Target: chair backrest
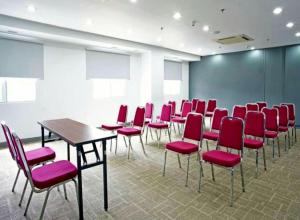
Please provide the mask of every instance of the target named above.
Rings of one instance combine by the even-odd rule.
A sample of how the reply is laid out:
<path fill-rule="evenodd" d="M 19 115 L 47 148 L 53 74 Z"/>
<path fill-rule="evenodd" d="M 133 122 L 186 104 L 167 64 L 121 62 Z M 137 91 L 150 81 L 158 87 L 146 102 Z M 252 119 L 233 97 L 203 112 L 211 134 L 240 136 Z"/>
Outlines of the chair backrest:
<path fill-rule="evenodd" d="M 10 129 L 3 120 L 1 123 L 1 124 L 3 131 L 6 141 L 8 147 L 12 158 L 14 160 L 16 160 L 16 155 L 17 157 L 15 147 L 12 140 L 12 137 Z"/>
<path fill-rule="evenodd" d="M 176 102 L 174 101 L 169 101 L 168 104 L 172 106 L 171 116 L 174 116 L 176 112 Z"/>
<path fill-rule="evenodd" d="M 200 114 L 205 115 L 206 107 L 206 102 L 204 101 L 199 100 L 197 101 L 197 105 L 195 111 L 195 112 Z"/>
<path fill-rule="evenodd" d="M 207 108 L 206 112 L 214 112 L 214 111 L 217 107 L 217 101 L 215 99 L 211 99 L 208 101 Z"/>
<path fill-rule="evenodd" d="M 145 119 L 145 108 L 143 107 L 137 107 L 134 118 L 133 125 L 133 126 L 137 127 L 141 127 L 141 129 L 144 125 Z"/>
<path fill-rule="evenodd" d="M 257 104 L 259 108 L 259 109 L 257 110 L 262 111 L 263 108 L 267 107 L 267 103 L 265 102 L 264 102 L 260 101 L 262 102 L 257 102 Z"/>
<path fill-rule="evenodd" d="M 146 103 L 145 112 L 145 118 L 148 119 L 152 119 L 153 114 L 154 104 L 152 103 Z"/>
<path fill-rule="evenodd" d="M 226 109 L 216 108 L 214 112 L 212 121 L 211 130 L 220 130 L 221 124 L 223 118 L 228 116 L 228 110 Z"/>
<path fill-rule="evenodd" d="M 247 103 L 246 105 L 247 111 L 259 111 L 259 107 L 257 103 Z"/>
<path fill-rule="evenodd" d="M 183 138 L 186 138 L 191 140 L 200 141 L 202 140 L 203 130 L 203 115 L 194 113 L 189 113 L 186 120 L 184 129 Z"/>
<path fill-rule="evenodd" d="M 288 113 L 289 117 L 289 120 L 294 121 L 296 117 L 295 114 L 296 110 L 295 112 L 295 104 L 291 103 L 283 103 L 280 105 L 286 105 L 288 108 L 289 115 Z"/>
<path fill-rule="evenodd" d="M 170 122 L 171 119 L 172 107 L 170 104 L 164 104 L 162 107 L 161 115 L 160 117 L 160 121 L 166 122 Z"/>
<path fill-rule="evenodd" d="M 194 98 L 193 100 L 192 98 L 192 110 L 195 111 L 197 105 L 198 99 Z"/>
<path fill-rule="evenodd" d="M 239 118 L 229 117 L 223 117 L 221 124 L 218 141 L 217 145 L 220 146 L 237 150 L 243 152 L 244 124 L 243 120 Z"/>
<path fill-rule="evenodd" d="M 262 111 L 265 115 L 265 130 L 276 131 L 277 133 L 279 125 L 278 124 L 278 109 L 276 108 L 263 108 Z"/>
<path fill-rule="evenodd" d="M 288 111 L 288 107 L 284 105 L 274 105 L 273 107 L 278 109 L 279 113 L 279 126 L 282 126 L 287 127 L 289 122 Z"/>
<path fill-rule="evenodd" d="M 265 120 L 264 113 L 260 112 L 250 111 L 248 112 L 247 112 L 245 120 L 245 135 L 250 135 L 256 137 L 264 138 L 265 132 Z"/>
<path fill-rule="evenodd" d="M 233 108 L 232 117 L 241 118 L 239 119 L 245 120 L 245 118 L 247 110 L 246 106 L 236 105 Z"/>
<path fill-rule="evenodd" d="M 184 102 L 181 114 L 181 117 L 187 117 L 188 113 L 190 113 L 192 110 L 192 103 L 187 101 L 185 102 Z"/>
<path fill-rule="evenodd" d="M 118 117 L 117 119 L 117 123 L 126 123 L 127 118 L 128 106 L 126 105 L 121 105 L 119 109 Z"/>
<path fill-rule="evenodd" d="M 182 99 L 181 104 L 180 111 L 182 112 L 183 107 L 184 103 L 188 101 L 189 100 Z"/>

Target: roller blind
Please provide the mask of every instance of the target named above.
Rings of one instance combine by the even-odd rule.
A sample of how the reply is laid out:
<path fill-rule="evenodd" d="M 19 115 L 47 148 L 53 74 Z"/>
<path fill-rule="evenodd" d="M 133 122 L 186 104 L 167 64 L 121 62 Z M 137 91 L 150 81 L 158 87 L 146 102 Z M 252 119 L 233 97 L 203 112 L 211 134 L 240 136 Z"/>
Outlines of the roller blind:
<path fill-rule="evenodd" d="M 165 60 L 164 63 L 164 80 L 182 80 L 182 63 L 173 61 Z"/>
<path fill-rule="evenodd" d="M 44 75 L 44 60 L 43 45 L 41 44 L 16 40 L 0 38 L 0 77 L 6 77 L 29 78 L 36 78 L 43 79 Z"/>
<path fill-rule="evenodd" d="M 86 50 L 86 69 L 87 79 L 99 78 L 108 79 L 130 79 L 130 57 L 129 55 L 119 54 L 107 52 L 94 51 L 90 50 Z"/>

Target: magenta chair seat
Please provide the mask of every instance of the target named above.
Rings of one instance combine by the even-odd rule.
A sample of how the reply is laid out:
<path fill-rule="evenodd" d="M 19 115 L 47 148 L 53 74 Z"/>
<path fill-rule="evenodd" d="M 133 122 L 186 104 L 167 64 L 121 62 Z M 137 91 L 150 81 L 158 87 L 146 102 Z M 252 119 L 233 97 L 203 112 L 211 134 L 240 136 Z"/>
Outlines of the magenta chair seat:
<path fill-rule="evenodd" d="M 207 131 L 203 133 L 203 138 L 206 139 L 210 140 L 217 141 L 219 136 L 219 133 L 210 131 Z"/>
<path fill-rule="evenodd" d="M 105 124 L 101 125 L 101 128 L 107 130 L 111 131 L 119 129 L 123 127 L 124 126 L 116 124 L 114 125 L 103 125 Z"/>
<path fill-rule="evenodd" d="M 296 126 L 295 125 L 295 120 L 290 120 L 289 122 L 289 126 L 292 127 Z"/>
<path fill-rule="evenodd" d="M 215 164 L 226 167 L 233 167 L 237 165 L 241 162 L 241 158 L 239 155 L 217 150 L 211 150 L 211 151 L 203 153 L 202 156 L 203 160 L 207 162 Z"/>
<path fill-rule="evenodd" d="M 176 117 L 174 118 L 170 121 L 177 123 L 181 123 L 181 124 L 185 123 L 186 119 L 181 117 Z"/>
<path fill-rule="evenodd" d="M 175 141 L 177 142 L 173 142 L 166 144 L 166 149 L 179 153 L 184 154 L 190 154 L 198 151 L 199 146 L 198 145 L 187 142 L 181 141 Z"/>
<path fill-rule="evenodd" d="M 43 147 L 41 148 L 40 148 L 28 151 L 25 154 L 28 161 L 28 164 L 31 166 L 45 162 L 50 160 L 54 160 L 56 156 L 55 152 L 49 147 Z"/>
<path fill-rule="evenodd" d="M 165 123 L 161 123 L 157 122 L 155 123 L 149 123 L 148 127 L 158 129 L 164 129 L 169 127 L 169 125 Z"/>
<path fill-rule="evenodd" d="M 283 126 L 279 126 L 279 131 L 282 132 L 287 132 L 288 131 L 288 127 Z"/>
<path fill-rule="evenodd" d="M 122 128 L 117 130 L 117 133 L 123 135 L 127 136 L 136 135 L 140 135 L 142 132 L 142 130 L 140 129 L 129 127 L 125 127 L 127 128 Z"/>
<path fill-rule="evenodd" d="M 262 140 L 258 140 L 246 138 L 244 138 L 244 146 L 251 149 L 258 149 L 263 147 L 264 143 Z"/>
<path fill-rule="evenodd" d="M 271 138 L 269 139 L 273 138 L 276 138 L 278 136 L 278 132 L 274 131 L 265 130 L 267 131 L 265 131 L 265 137 L 267 138 Z"/>
<path fill-rule="evenodd" d="M 77 169 L 73 164 L 66 160 L 62 160 L 54 163 L 51 163 L 38 168 L 32 170 L 32 179 L 35 186 L 40 189 L 44 189 L 65 181 L 76 177 L 77 175 Z"/>
<path fill-rule="evenodd" d="M 206 112 L 205 116 L 208 117 L 212 117 L 213 116 L 213 112 Z"/>

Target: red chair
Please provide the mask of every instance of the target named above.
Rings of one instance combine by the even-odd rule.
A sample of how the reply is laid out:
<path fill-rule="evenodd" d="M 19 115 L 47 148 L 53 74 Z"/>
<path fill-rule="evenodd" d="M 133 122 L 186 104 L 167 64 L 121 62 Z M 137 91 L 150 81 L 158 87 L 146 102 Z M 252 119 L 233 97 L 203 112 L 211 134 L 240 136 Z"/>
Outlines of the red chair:
<path fill-rule="evenodd" d="M 54 151 L 49 147 L 44 146 L 46 147 L 43 147 L 32 150 L 25 152 L 28 164 L 31 167 L 37 166 L 37 165 L 46 163 L 55 159 L 56 155 Z M 10 128 L 2 121 L 1 123 L 4 135 L 6 139 L 7 145 L 11 154 L 12 159 L 17 162 L 18 170 L 13 186 L 12 191 L 13 193 L 20 173 L 21 169 L 18 162 L 17 161 L 17 152 L 16 147 L 13 142 Z M 28 181 L 26 181 L 21 197 L 19 204 L 20 207 L 27 187 Z"/>
<path fill-rule="evenodd" d="M 205 117 L 209 117 L 211 119 L 213 116 L 213 114 L 215 110 L 217 107 L 217 101 L 214 99 L 210 99 L 208 102 L 206 112 Z"/>
<path fill-rule="evenodd" d="M 184 102 L 181 114 L 181 116 L 177 116 L 171 119 L 171 121 L 174 126 L 174 131 L 175 129 L 175 123 L 177 124 L 178 128 L 178 132 L 180 135 L 180 129 L 179 125 L 183 125 L 185 123 L 187 115 L 192 111 L 192 103 L 190 102 Z"/>
<path fill-rule="evenodd" d="M 145 108 L 143 107 L 137 107 L 135 114 L 135 116 L 131 127 L 126 127 L 118 129 L 117 132 L 118 135 L 122 135 L 124 139 L 125 145 L 127 146 L 126 140 L 125 137 L 129 138 L 128 139 L 129 144 L 128 147 L 128 158 L 129 160 L 130 153 L 130 149 L 132 149 L 131 138 L 135 136 L 139 136 L 140 138 L 140 143 L 141 141 L 143 151 L 146 156 L 146 154 L 142 138 L 143 130 L 144 132 L 145 114 Z"/>
<path fill-rule="evenodd" d="M 264 147 L 265 131 L 265 118 L 263 113 L 261 112 L 250 111 L 246 113 L 245 125 L 245 129 L 244 133 L 245 133 L 244 143 L 244 147 L 255 150 L 256 152 L 256 176 L 257 178 L 258 170 L 258 154 L 260 149 L 264 150 L 263 151 L 264 169 L 267 170 L 266 166 L 265 151 Z"/>
<path fill-rule="evenodd" d="M 278 106 L 279 105 L 274 105 L 273 107 L 278 109 L 279 113 L 279 134 L 284 134 L 285 138 L 285 151 L 287 151 L 287 135 L 288 137 L 289 147 L 290 145 L 290 136 L 288 124 L 289 124 L 288 111 L 288 107 L 284 105 Z"/>
<path fill-rule="evenodd" d="M 171 118 L 172 106 L 170 105 L 166 105 L 165 103 L 162 108 L 161 115 L 159 121 L 155 122 L 150 122 L 147 127 L 150 128 L 150 132 L 154 128 L 156 133 L 158 146 L 159 148 L 161 137 L 161 130 L 167 130 L 170 143 L 171 141 L 171 125 L 170 127 Z M 149 129 L 147 129 L 146 136 L 146 140 L 147 142 L 148 130 Z M 159 131 L 159 136 L 158 133 L 158 129 Z"/>
<path fill-rule="evenodd" d="M 116 124 L 102 124 L 101 127 L 102 129 L 110 131 L 114 133 L 116 130 L 121 128 L 125 126 L 127 119 L 128 106 L 126 105 L 121 105 L 119 109 L 118 117 L 117 120 Z M 116 138 L 115 155 L 117 152 L 117 140 Z M 111 141 L 110 152 L 112 149 L 112 139 Z"/>
<path fill-rule="evenodd" d="M 250 103 L 246 104 L 247 111 L 259 111 L 259 107 L 257 103 Z"/>
<path fill-rule="evenodd" d="M 230 206 L 234 205 L 233 204 L 233 188 L 234 174 L 234 170 L 239 164 L 240 166 L 242 185 L 242 189 L 245 193 L 245 188 L 243 170 L 242 164 L 243 152 L 243 131 L 244 129 L 243 122 L 240 118 L 224 117 L 222 121 L 219 137 L 217 145 L 217 149 L 215 150 L 208 151 L 202 154 L 202 160 L 200 160 L 200 164 L 201 168 L 200 170 L 199 187 L 199 193 L 200 191 L 202 174 L 203 170 L 202 166 L 202 162 L 206 162 L 211 164 L 212 178 L 215 182 L 214 169 L 214 165 L 220 166 L 230 170 L 231 176 L 231 187 L 230 202 Z M 220 147 L 224 147 L 227 148 L 227 153 L 226 151 L 222 151 Z M 238 151 L 237 153 L 233 153 L 230 149 Z"/>
<path fill-rule="evenodd" d="M 175 116 L 180 117 L 182 114 L 183 107 L 185 102 L 188 102 L 189 100 L 182 99 L 181 103 L 180 112 L 181 113 L 175 113 Z"/>
<path fill-rule="evenodd" d="M 267 107 L 267 103 L 265 102 L 264 102 L 260 101 L 262 102 L 257 102 L 257 104 L 259 108 L 259 109 L 257 110 L 262 111 L 262 109 Z"/>
<path fill-rule="evenodd" d="M 265 138 L 270 139 L 272 139 L 273 147 L 273 151 L 272 156 L 274 160 L 275 154 L 275 139 L 277 139 L 278 149 L 278 155 L 280 158 L 280 152 L 279 137 L 279 133 L 278 128 L 279 130 L 278 117 L 278 109 L 274 108 L 263 108 L 262 111 L 265 115 Z"/>
<path fill-rule="evenodd" d="M 289 111 L 288 110 L 289 114 L 289 122 L 288 127 L 292 129 L 292 143 L 293 141 L 297 142 L 296 123 L 295 124 L 296 118 L 296 113 L 295 104 L 289 103 L 284 103 L 280 105 L 285 105 L 287 106 Z"/>
<path fill-rule="evenodd" d="M 180 156 L 178 155 L 186 155 L 187 157 L 187 165 L 186 182 L 186 186 L 188 185 L 189 165 L 190 157 L 192 154 L 197 153 L 198 158 L 200 158 L 200 152 L 202 145 L 203 123 L 203 117 L 201 114 L 189 113 L 187 117 L 184 129 L 183 136 L 181 141 L 169 142 L 171 143 L 166 144 L 165 156 L 164 159 L 163 176 L 165 176 L 166 162 L 167 156 L 167 152 L 170 151 L 177 153 L 177 156 L 180 169 L 181 167 Z M 193 143 L 190 142 L 193 141 Z M 188 140 L 190 141 L 185 141 Z"/>
<path fill-rule="evenodd" d="M 154 108 L 154 104 L 152 103 L 146 103 L 145 112 L 145 124 L 150 124 L 148 123 L 152 122 L 153 112 Z"/>
<path fill-rule="evenodd" d="M 172 106 L 171 117 L 174 117 L 175 116 L 176 108 L 176 102 L 174 101 L 169 101 L 168 104 Z"/>
<path fill-rule="evenodd" d="M 206 102 L 204 101 L 198 100 L 197 103 L 195 110 L 196 113 L 201 114 L 204 116 L 205 116 L 206 110 Z"/>
<path fill-rule="evenodd" d="M 219 137 L 219 131 L 221 127 L 221 123 L 223 118 L 228 116 L 228 110 L 226 109 L 215 109 L 213 116 L 212 122 L 211 126 L 210 131 L 205 131 L 203 134 L 203 139 L 205 139 L 206 140 L 207 150 L 209 150 L 208 141 L 208 140 L 213 141 L 217 141 Z"/>
<path fill-rule="evenodd" d="M 65 193 L 65 197 L 67 200 L 66 193 L 66 189 L 65 184 L 71 181 L 73 181 L 75 185 L 75 189 L 77 194 L 77 184 L 75 179 L 77 175 L 77 168 L 73 164 L 66 160 L 57 161 L 52 163 L 47 164 L 43 166 L 32 169 L 29 163 L 27 155 L 24 151 L 23 145 L 19 137 L 13 131 L 12 136 L 12 140 L 16 148 L 17 157 L 17 161 L 20 167 L 21 167 L 31 186 L 31 191 L 24 214 L 25 217 L 30 204 L 32 198 L 33 192 L 38 193 L 47 192 L 42 208 L 39 220 L 43 219 L 44 212 L 45 210 L 49 195 L 52 189 L 57 187 L 63 185 Z"/>
<path fill-rule="evenodd" d="M 194 98 L 193 100 L 192 98 L 192 111 L 195 111 L 197 105 L 198 99 Z"/>
<path fill-rule="evenodd" d="M 233 108 L 232 115 L 232 117 L 241 118 L 239 119 L 245 120 L 246 112 L 247 112 L 247 108 L 244 106 L 239 105 L 235 105 Z"/>

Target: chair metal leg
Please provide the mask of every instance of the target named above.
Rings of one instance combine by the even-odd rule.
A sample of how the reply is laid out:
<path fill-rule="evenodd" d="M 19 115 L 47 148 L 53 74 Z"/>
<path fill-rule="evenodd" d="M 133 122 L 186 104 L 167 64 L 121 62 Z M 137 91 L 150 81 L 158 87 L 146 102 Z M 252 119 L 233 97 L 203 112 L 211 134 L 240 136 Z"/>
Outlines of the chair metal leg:
<path fill-rule="evenodd" d="M 125 137 L 126 136 L 123 136 L 124 144 L 125 142 L 125 147 L 128 148 L 127 143 Z"/>
<path fill-rule="evenodd" d="M 215 181 L 214 168 L 213 164 L 211 164 L 211 168 L 212 176 L 213 181 Z"/>
<path fill-rule="evenodd" d="M 19 203 L 20 208 L 24 197 L 24 193 L 25 194 L 28 182 L 28 180 L 27 178 L 23 189 L 23 190 L 20 201 L 19 202 Z"/>
<path fill-rule="evenodd" d="M 167 150 L 165 150 L 164 162 L 163 171 L 163 176 L 165 176 L 166 160 L 167 158 Z"/>
<path fill-rule="evenodd" d="M 209 149 L 208 140 L 206 140 L 207 151 L 209 151 Z"/>
<path fill-rule="evenodd" d="M 291 137 L 292 147 L 294 144 L 294 128 L 291 128 L 291 133 L 292 131 Z"/>
<path fill-rule="evenodd" d="M 146 130 L 146 145 L 148 142 L 148 133 L 149 127 L 147 125 Z"/>
<path fill-rule="evenodd" d="M 288 129 L 288 142 L 289 150 L 291 146 L 290 137 L 290 131 Z"/>
<path fill-rule="evenodd" d="M 278 149 L 278 155 L 280 158 L 280 148 L 279 137 L 277 137 L 277 141 Z"/>
<path fill-rule="evenodd" d="M 177 123 L 178 133 L 180 136 L 180 128 L 179 123 Z"/>
<path fill-rule="evenodd" d="M 264 167 L 265 172 L 267 170 L 266 163 L 265 150 L 264 146 L 263 148 L 262 151 L 263 149 L 263 153 Z"/>
<path fill-rule="evenodd" d="M 44 213 L 48 199 L 50 191 L 48 188 L 47 192 L 44 202 L 40 216 L 39 220 L 42 220 L 44 215 Z"/>
<path fill-rule="evenodd" d="M 294 130 L 295 136 L 295 142 L 297 142 L 297 132 L 296 125 L 294 128 L 295 132 Z"/>
<path fill-rule="evenodd" d="M 287 142 L 286 144 L 287 140 L 287 135 L 285 133 L 285 151 L 287 151 Z"/>
<path fill-rule="evenodd" d="M 24 216 L 26 216 L 28 210 L 32 197 L 33 193 L 33 189 L 31 189 L 31 191 L 27 204 L 25 209 Z"/>
<path fill-rule="evenodd" d="M 272 142 L 272 157 L 274 160 L 275 156 L 275 142 L 274 144 L 275 141 L 273 137 Z"/>
<path fill-rule="evenodd" d="M 22 169 L 18 168 L 18 171 L 15 179 L 14 182 L 12 189 L 12 192 L 14 192 L 17 181 L 21 170 Z"/>
<path fill-rule="evenodd" d="M 152 129 L 150 129 L 150 134 L 152 141 L 154 140 L 153 136 Z"/>
<path fill-rule="evenodd" d="M 199 192 L 200 194 L 201 186 L 201 181 L 203 174 L 203 168 L 201 158 L 199 161 L 200 168 L 199 179 L 198 193 Z"/>
<path fill-rule="evenodd" d="M 64 183 L 63 185 L 64 193 L 66 201 L 67 199 L 68 201 L 67 194 L 66 185 Z"/>
<path fill-rule="evenodd" d="M 79 207 L 79 201 L 78 192 L 78 188 L 76 180 L 72 179 L 72 180 L 74 183 L 75 187 L 76 197 L 78 205 Z"/>
<path fill-rule="evenodd" d="M 245 187 L 244 176 L 242 163 L 240 163 L 240 169 L 241 175 L 242 189 L 244 193 L 245 191 Z"/>
<path fill-rule="evenodd" d="M 159 149 L 160 144 L 159 135 L 158 134 L 158 130 L 156 128 L 155 131 L 157 139 L 157 145 Z"/>
<path fill-rule="evenodd" d="M 230 201 L 230 205 L 232 208 L 233 204 L 233 193 L 234 179 L 234 168 L 231 168 L 230 173 L 231 171 L 231 194 L 230 198 L 231 196 Z"/>
<path fill-rule="evenodd" d="M 187 161 L 187 165 L 186 178 L 186 182 L 185 186 L 187 187 L 188 185 L 188 181 L 189 169 L 190 155 L 188 155 Z"/>
<path fill-rule="evenodd" d="M 128 159 L 130 158 L 131 140 L 130 140 L 130 137 L 128 138 L 129 139 L 129 144 L 128 144 Z M 125 137 L 124 137 L 125 138 Z M 124 140 L 125 140 L 125 139 Z"/>
<path fill-rule="evenodd" d="M 180 170 L 182 168 L 180 159 L 180 155 L 178 153 L 177 156 L 179 166 Z"/>
<path fill-rule="evenodd" d="M 140 139 L 143 151 L 145 156 L 147 156 L 144 146 L 141 134 L 140 137 L 139 135 Z"/>
<path fill-rule="evenodd" d="M 110 141 L 110 153 L 112 150 L 112 138 Z"/>
<path fill-rule="evenodd" d="M 169 129 L 168 127 L 167 131 L 169 139 L 170 143 L 171 141 L 171 128 Z"/>
<path fill-rule="evenodd" d="M 115 156 L 117 153 L 118 141 L 118 137 L 117 135 L 115 142 L 116 142 L 115 145 Z"/>
<path fill-rule="evenodd" d="M 256 150 L 256 173 L 255 177 L 257 178 L 258 174 L 258 150 Z"/>

